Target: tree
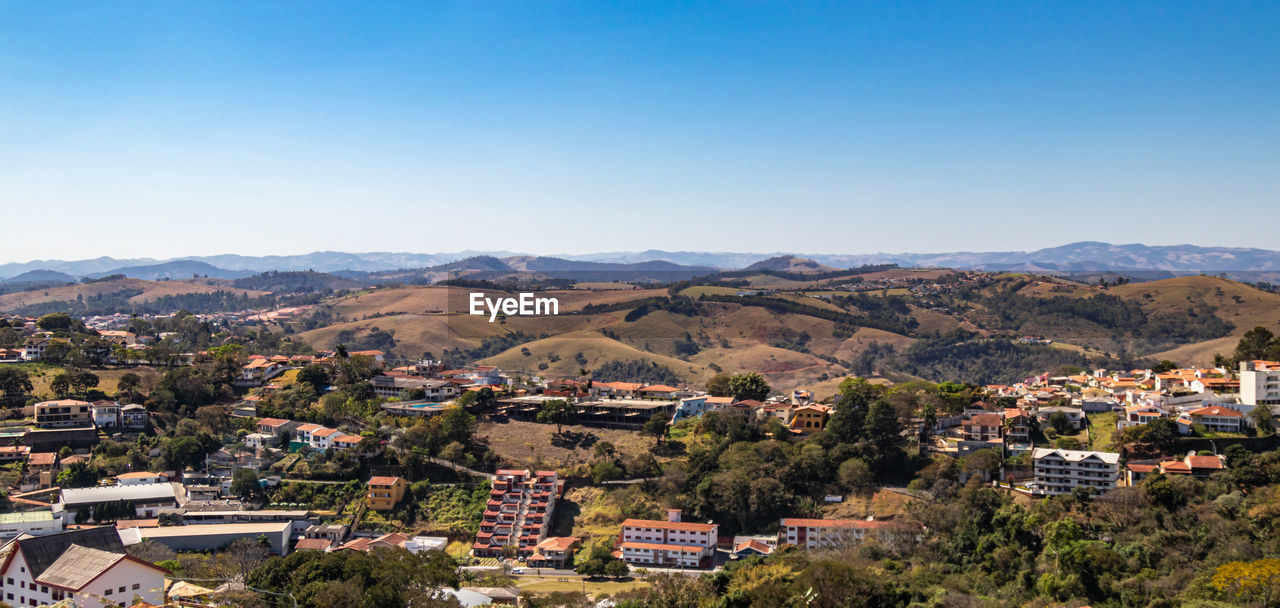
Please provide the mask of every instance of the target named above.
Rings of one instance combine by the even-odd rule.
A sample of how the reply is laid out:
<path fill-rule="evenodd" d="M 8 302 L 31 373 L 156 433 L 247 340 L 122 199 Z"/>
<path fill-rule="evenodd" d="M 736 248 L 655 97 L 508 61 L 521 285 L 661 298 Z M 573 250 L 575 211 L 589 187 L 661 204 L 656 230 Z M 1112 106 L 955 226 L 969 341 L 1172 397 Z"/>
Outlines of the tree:
<path fill-rule="evenodd" d="M 544 424 L 555 424 L 557 428 L 556 433 L 558 435 L 562 433 L 562 425 L 571 423 L 576 418 L 577 412 L 577 407 L 572 403 L 563 399 L 554 399 L 543 404 L 536 417 L 536 422 Z"/>
<path fill-rule="evenodd" d="M 1272 558 L 1266 558 L 1248 562 L 1234 561 L 1219 566 L 1210 581 L 1211 587 L 1235 599 L 1255 603 L 1261 606 L 1273 606 L 1280 597 L 1280 559 Z"/>
<path fill-rule="evenodd" d="M 69 330 L 75 325 L 75 321 L 71 318 L 69 314 L 64 312 L 59 312 L 43 315 L 37 320 L 36 324 L 39 329 L 47 331 Z"/>
<path fill-rule="evenodd" d="M 1235 362 L 1239 362 L 1271 358 L 1278 351 L 1275 335 L 1269 330 L 1262 326 L 1258 326 L 1244 334 L 1238 343 L 1233 355 Z"/>
<path fill-rule="evenodd" d="M 97 470 L 82 462 L 74 462 L 58 474 L 56 478 L 57 485 L 66 488 L 81 488 L 93 486 L 98 482 L 99 476 Z"/>
<path fill-rule="evenodd" d="M 225 408 L 219 405 L 210 405 L 197 408 L 195 414 L 197 420 L 214 434 L 220 434 L 226 431 L 230 424 L 230 418 Z"/>
<path fill-rule="evenodd" d="M 137 392 L 141 385 L 141 378 L 137 373 L 129 372 L 121 375 L 117 382 L 118 393 L 117 398 L 121 395 L 127 395 L 126 400 L 130 402 L 137 400 Z"/>
<path fill-rule="evenodd" d="M 1173 420 L 1166 418 L 1158 418 L 1146 424 L 1146 431 L 1143 437 L 1144 441 L 1156 447 L 1162 451 L 1168 451 L 1172 449 L 1175 443 L 1180 436 L 1178 424 Z"/>
<path fill-rule="evenodd" d="M 769 383 L 758 373 L 752 372 L 750 373 L 733 375 L 728 381 L 728 393 L 737 400 L 753 400 L 762 401 L 767 398 L 771 390 Z"/>
<path fill-rule="evenodd" d="M 26 394 L 33 390 L 34 386 L 27 371 L 21 368 L 12 366 L 0 366 L 0 392 L 3 392 L 4 404 L 9 406 L 20 405 L 25 399 Z"/>
<path fill-rule="evenodd" d="M 604 574 L 612 578 L 622 578 L 628 576 L 630 572 L 629 566 L 621 560 L 615 559 L 607 563 L 604 568 Z"/>
<path fill-rule="evenodd" d="M 642 434 L 654 437 L 657 444 L 660 444 L 667 431 L 667 420 L 665 416 L 660 413 L 655 413 L 645 422 L 641 430 Z"/>
<path fill-rule="evenodd" d="M 1178 366 L 1175 362 L 1168 360 L 1162 360 L 1152 367 L 1152 372 L 1157 373 L 1165 373 L 1178 368 Z"/>
<path fill-rule="evenodd" d="M 1059 434 L 1065 434 L 1073 429 L 1070 419 L 1064 412 L 1056 411 L 1051 414 L 1048 419 L 1049 425 Z"/>
<path fill-rule="evenodd" d="M 330 382 L 329 373 L 325 367 L 317 365 L 309 365 L 298 371 L 297 381 L 311 387 L 317 395 L 322 395 Z"/>
<path fill-rule="evenodd" d="M 72 382 L 72 378 L 70 374 L 65 372 L 60 372 L 50 382 L 50 390 L 59 398 L 66 398 L 71 392 Z"/>
<path fill-rule="evenodd" d="M 839 442 L 853 443 L 862 437 L 866 416 L 871 403 L 883 394 L 883 389 L 861 378 L 848 378 L 841 383 L 839 396 L 826 428 L 826 432 Z"/>
<path fill-rule="evenodd" d="M 1263 405 L 1258 405 L 1250 412 L 1249 417 L 1259 435 L 1270 436 L 1275 434 L 1275 427 L 1269 406 Z"/>
<path fill-rule="evenodd" d="M 862 458 L 853 457 L 845 461 L 839 466 L 837 475 L 842 485 L 855 492 L 862 492 L 873 487 L 873 472 Z"/>
<path fill-rule="evenodd" d="M 231 492 L 243 500 L 248 500 L 254 498 L 261 490 L 257 473 L 254 470 L 246 468 L 235 469 L 232 476 Z"/>
<path fill-rule="evenodd" d="M 731 375 L 722 371 L 713 376 L 707 383 L 707 391 L 711 396 L 722 397 L 731 396 L 729 385 Z"/>

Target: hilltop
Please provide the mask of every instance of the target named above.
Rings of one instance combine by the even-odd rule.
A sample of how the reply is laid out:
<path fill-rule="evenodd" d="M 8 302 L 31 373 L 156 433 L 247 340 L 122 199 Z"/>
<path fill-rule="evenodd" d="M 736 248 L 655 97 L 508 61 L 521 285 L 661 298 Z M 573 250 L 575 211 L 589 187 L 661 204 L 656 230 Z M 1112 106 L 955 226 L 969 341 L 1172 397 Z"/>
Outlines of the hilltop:
<path fill-rule="evenodd" d="M 66 285 L 0 295 L 0 312 L 23 314 L 42 314 L 46 312 L 66 311 L 79 312 L 84 306 L 95 305 L 110 308 L 118 308 L 125 312 L 139 305 L 163 299 L 183 296 L 219 294 L 244 298 L 253 298 L 267 295 L 267 292 L 243 289 L 197 280 L 151 281 L 127 278 Z"/>

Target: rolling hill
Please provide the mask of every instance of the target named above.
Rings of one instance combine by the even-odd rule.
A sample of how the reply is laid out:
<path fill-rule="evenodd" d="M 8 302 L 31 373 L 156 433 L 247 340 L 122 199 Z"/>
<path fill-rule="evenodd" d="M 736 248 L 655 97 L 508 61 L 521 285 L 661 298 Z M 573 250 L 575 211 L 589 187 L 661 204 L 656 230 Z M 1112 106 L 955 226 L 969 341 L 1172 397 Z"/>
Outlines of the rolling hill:
<path fill-rule="evenodd" d="M 36 306 L 53 307 L 61 306 L 69 310 L 74 310 L 73 305 L 82 299 L 90 302 L 94 298 L 117 298 L 123 302 L 138 304 L 149 302 L 168 296 L 178 296 L 194 294 L 212 294 L 220 292 L 237 296 L 254 297 L 265 296 L 266 292 L 241 289 L 194 280 L 172 281 L 150 281 L 126 278 L 25 291 L 0 295 L 0 312 L 16 313 Z"/>

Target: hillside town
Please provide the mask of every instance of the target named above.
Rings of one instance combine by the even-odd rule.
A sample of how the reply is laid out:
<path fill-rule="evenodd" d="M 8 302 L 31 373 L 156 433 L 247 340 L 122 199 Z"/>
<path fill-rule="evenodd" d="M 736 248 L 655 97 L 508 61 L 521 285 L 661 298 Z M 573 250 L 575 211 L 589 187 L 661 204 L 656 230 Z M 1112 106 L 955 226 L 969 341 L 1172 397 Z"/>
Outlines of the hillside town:
<path fill-rule="evenodd" d="M 150 394 L 117 381 L 114 395 L 99 390 L 99 374 L 143 371 L 159 363 L 143 354 L 155 341 L 128 331 L 40 329 L 57 321 L 12 317 L 4 322 L 25 332 L 21 348 L 0 353 L 10 414 L 0 434 L 7 511 L 0 516 L 5 572 L 0 592 L 11 605 L 42 605 L 71 599 L 77 606 L 148 605 L 221 606 L 246 589 L 243 574 L 209 586 L 173 572 L 184 556 L 253 553 L 258 564 L 298 552 L 334 553 L 402 550 L 414 556 L 442 552 L 458 561 L 454 575 L 482 583 L 451 588 L 455 598 L 498 603 L 522 601 L 521 579 L 559 577 L 617 581 L 655 572 L 716 572 L 778 553 L 855 550 L 859 547 L 921 542 L 933 532 L 900 509 L 878 513 L 874 501 L 896 493 L 903 502 L 937 499 L 919 476 L 901 488 L 887 482 L 901 477 L 887 467 L 890 449 L 935 468 L 954 470 L 952 483 L 984 486 L 1016 500 L 1097 500 L 1126 488 L 1143 489 L 1163 478 L 1214 481 L 1256 452 L 1275 448 L 1274 409 L 1280 405 L 1280 361 L 1250 359 L 1219 367 L 1055 370 L 1009 384 L 905 383 L 895 386 L 850 377 L 830 396 L 802 388 L 779 394 L 756 372 L 725 373 L 702 386 L 584 376 L 558 378 L 507 372 L 495 365 L 450 366 L 438 360 L 393 363 L 384 351 L 337 349 L 306 354 L 249 354 L 223 347 L 174 354 Z M 584 521 L 582 495 L 661 485 L 676 467 L 679 441 L 742 432 L 797 449 L 838 449 L 850 425 L 884 425 L 881 447 L 845 461 L 831 480 L 816 485 L 821 502 L 773 506 L 770 521 L 707 517 L 716 511 L 663 492 L 645 508 L 612 519 Z M 221 369 L 223 388 L 199 407 L 155 398 L 168 377 Z M 505 433 L 531 429 L 567 446 L 568 460 L 537 455 L 480 450 L 477 429 L 484 428 L 492 445 Z M 87 353 L 104 347 L 97 360 L 77 369 L 47 363 L 52 349 L 73 347 Z M 441 526 L 438 494 L 473 502 L 459 521 Z M 36 400 L 29 373 L 58 372 L 57 399 Z M 621 457 L 603 435 L 654 442 L 649 454 Z M 859 516 L 844 504 L 866 503 Z"/>

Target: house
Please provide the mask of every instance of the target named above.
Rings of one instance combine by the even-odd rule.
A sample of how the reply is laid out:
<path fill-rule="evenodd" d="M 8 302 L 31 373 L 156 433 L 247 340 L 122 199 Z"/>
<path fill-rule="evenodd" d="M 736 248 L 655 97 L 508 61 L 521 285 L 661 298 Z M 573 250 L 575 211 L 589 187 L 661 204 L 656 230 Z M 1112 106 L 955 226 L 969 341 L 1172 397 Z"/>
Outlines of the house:
<path fill-rule="evenodd" d="M 771 417 L 776 418 L 785 426 L 789 428 L 794 417 L 797 406 L 789 403 L 772 403 L 762 406 L 758 411 L 758 415 L 762 418 L 766 418 Z"/>
<path fill-rule="evenodd" d="M 293 547 L 294 551 L 314 550 L 319 551 L 328 551 L 333 545 L 333 541 L 323 538 L 304 538 L 298 540 Z"/>
<path fill-rule="evenodd" d="M 809 435 L 820 431 L 824 428 L 831 411 L 829 407 L 822 405 L 806 405 L 795 408 L 789 428 L 793 433 L 801 435 Z"/>
<path fill-rule="evenodd" d="M 530 567 L 541 568 L 563 568 L 570 563 L 574 550 L 579 544 L 581 539 L 577 537 L 548 537 L 536 545 L 533 554 L 527 558 L 526 562 Z"/>
<path fill-rule="evenodd" d="M 1033 493 L 1039 495 L 1055 495 L 1071 493 L 1075 487 L 1084 487 L 1101 493 L 1115 488 L 1120 477 L 1119 470 L 1119 454 L 1104 452 L 1037 448 L 1032 451 L 1034 467 L 1034 480 Z"/>
<path fill-rule="evenodd" d="M 56 477 L 60 469 L 58 462 L 58 454 L 53 452 L 36 452 L 29 455 L 26 465 L 25 482 L 24 486 L 34 486 L 33 489 L 45 489 L 55 486 Z"/>
<path fill-rule="evenodd" d="M 84 608 L 98 608 L 106 606 L 130 605 L 139 600 L 154 604 L 164 604 L 164 579 L 168 571 L 155 565 L 127 555 L 115 527 L 93 527 L 38 536 L 20 535 L 0 548 L 0 574 L 5 604 L 16 606 L 37 606 L 65 602 Z"/>
<path fill-rule="evenodd" d="M 1063 414 L 1067 419 L 1072 429 L 1078 430 L 1083 429 L 1085 420 L 1084 412 L 1079 408 L 1064 406 L 1049 406 L 1038 408 L 1036 416 L 1038 422 L 1042 428 L 1046 428 L 1054 414 L 1059 413 Z"/>
<path fill-rule="evenodd" d="M 424 398 L 431 401 L 445 401 L 458 396 L 459 392 L 457 385 L 451 382 L 440 380 L 433 380 L 403 375 L 380 374 L 371 380 L 375 394 L 384 398 L 396 398 L 400 396 L 402 391 L 420 389 L 424 392 Z"/>
<path fill-rule="evenodd" d="M 404 497 L 407 487 L 407 483 L 402 477 L 374 476 L 368 482 L 367 502 L 370 509 L 382 511 L 392 510 Z"/>
<path fill-rule="evenodd" d="M 117 402 L 105 400 L 100 400 L 92 403 L 92 418 L 93 424 L 99 428 L 117 428 L 121 426 L 121 417 L 120 413 L 121 407 Z"/>
<path fill-rule="evenodd" d="M 891 524 L 886 521 L 840 519 L 783 518 L 781 522 L 781 527 L 777 542 L 798 546 L 807 549 L 834 548 L 862 541 L 868 534 L 885 528 Z"/>
<path fill-rule="evenodd" d="M 284 363 L 264 358 L 258 358 L 250 361 L 241 367 L 241 373 L 234 383 L 239 386 L 259 386 L 267 380 L 285 371 L 286 367 Z"/>
<path fill-rule="evenodd" d="M 245 435 L 243 442 L 245 446 L 252 449 L 256 449 L 274 447 L 279 444 L 279 439 L 278 435 L 258 432 Z"/>
<path fill-rule="evenodd" d="M 962 432 L 962 440 L 967 441 L 979 441 L 983 442 L 1000 439 L 1004 420 L 1002 414 L 984 413 L 971 415 L 968 420 L 961 424 Z"/>
<path fill-rule="evenodd" d="M 385 352 L 378 350 L 363 350 L 361 351 L 355 351 L 347 353 L 350 356 L 361 356 L 368 357 L 380 364 L 384 362 L 386 354 Z"/>
<path fill-rule="evenodd" d="M 25 339 L 22 346 L 22 353 L 21 358 L 25 361 L 38 361 L 42 359 L 48 346 L 52 341 L 46 336 L 32 336 Z"/>
<path fill-rule="evenodd" d="M 285 419 L 271 418 L 264 418 L 258 421 L 258 433 L 279 437 L 282 432 L 295 430 L 301 423 Z"/>
<path fill-rule="evenodd" d="M 150 423 L 150 417 L 148 412 L 143 405 L 136 404 L 130 404 L 121 407 L 120 411 L 122 424 L 125 429 L 146 429 Z"/>
<path fill-rule="evenodd" d="M 1004 421 L 1004 434 L 1006 442 L 1010 444 L 1031 444 L 1032 418 L 1026 411 L 1018 408 L 1005 408 L 1002 414 Z"/>
<path fill-rule="evenodd" d="M 15 445 L 11 446 L 0 446 L 0 463 L 8 463 L 26 460 L 30 454 L 30 447 L 23 445 Z"/>
<path fill-rule="evenodd" d="M 699 568 L 711 566 L 718 539 L 718 525 L 687 522 L 682 522 L 680 509 L 669 509 L 667 520 L 650 520 L 628 519 L 623 522 L 618 545 L 621 552 L 621 559 L 631 565 L 645 565 Z"/>
<path fill-rule="evenodd" d="M 1192 424 L 1201 424 L 1213 432 L 1239 432 L 1243 429 L 1244 416 L 1240 411 L 1217 405 L 1195 409 L 1185 413 L 1180 418 Z"/>
<path fill-rule="evenodd" d="M 777 537 L 740 537 L 734 537 L 733 548 L 731 554 L 731 559 L 740 559 L 746 557 L 767 556 L 771 554 L 776 550 L 777 542 Z"/>
<path fill-rule="evenodd" d="M 674 399 L 682 389 L 665 385 L 658 384 L 645 386 L 638 392 L 642 398 L 659 399 Z"/>
<path fill-rule="evenodd" d="M 1137 485 L 1150 474 L 1158 472 L 1164 475 L 1188 475 L 1201 479 L 1207 479 L 1213 474 L 1225 469 L 1225 458 L 1215 455 L 1200 455 L 1191 450 L 1185 457 L 1179 460 L 1166 460 L 1158 462 L 1132 462 L 1126 465 L 1126 484 L 1130 486 Z"/>
<path fill-rule="evenodd" d="M 34 405 L 36 425 L 42 428 L 90 427 L 95 426 L 91 404 L 85 401 L 70 399 L 61 399 L 38 403 Z"/>

